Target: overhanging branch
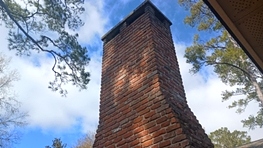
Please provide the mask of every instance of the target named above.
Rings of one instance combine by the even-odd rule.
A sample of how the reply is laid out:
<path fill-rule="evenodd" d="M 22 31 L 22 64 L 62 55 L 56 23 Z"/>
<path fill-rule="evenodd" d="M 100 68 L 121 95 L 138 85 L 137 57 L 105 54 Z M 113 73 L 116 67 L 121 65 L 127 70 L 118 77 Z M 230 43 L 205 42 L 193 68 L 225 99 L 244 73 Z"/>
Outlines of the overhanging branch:
<path fill-rule="evenodd" d="M 55 61 L 54 66 L 53 64 L 52 71 L 53 71 L 57 74 L 59 74 L 55 69 L 56 63 L 57 65 L 57 60 L 55 55 L 56 55 L 58 54 L 51 50 L 46 50 L 41 47 L 34 38 L 29 35 L 23 28 L 15 19 L 12 15 L 12 13 L 6 5 L 2 0 L 0 0 L 0 5 L 5 11 L 10 18 L 17 26 L 24 34 L 27 37 L 42 51 L 49 53 L 52 55 Z"/>
<path fill-rule="evenodd" d="M 209 63 L 206 65 L 214 65 L 218 64 L 227 65 L 235 68 L 238 69 L 248 76 L 248 78 L 251 82 L 251 75 L 249 74 L 250 73 L 241 68 L 233 64 L 225 62 L 221 62 L 211 61 L 205 61 L 205 63 Z"/>

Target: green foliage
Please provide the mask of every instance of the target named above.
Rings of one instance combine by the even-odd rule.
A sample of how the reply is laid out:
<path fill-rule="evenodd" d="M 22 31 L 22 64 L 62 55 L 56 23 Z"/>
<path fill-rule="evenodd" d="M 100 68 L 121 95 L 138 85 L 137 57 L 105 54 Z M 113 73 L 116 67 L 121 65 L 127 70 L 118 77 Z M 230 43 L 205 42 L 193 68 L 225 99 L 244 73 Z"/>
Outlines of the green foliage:
<path fill-rule="evenodd" d="M 209 137 L 214 145 L 215 148 L 233 148 L 239 146 L 241 146 L 245 144 L 250 142 L 251 139 L 250 136 L 247 135 L 247 132 L 234 130 L 235 131 L 231 132 L 225 126 L 223 129 L 223 127 L 215 131 L 210 133 L 209 136 Z"/>
<path fill-rule="evenodd" d="M 257 112 L 259 113 L 255 116 L 250 115 L 247 120 L 242 120 L 242 122 L 244 125 L 245 126 L 251 129 L 254 129 L 255 126 L 260 126 L 262 129 L 263 117 L 263 108 L 262 108 Z"/>
<path fill-rule="evenodd" d="M 187 24 L 193 27 L 198 27 L 196 28 L 200 31 L 205 30 L 216 31 L 222 29 L 223 27 L 221 24 L 206 6 L 202 0 L 178 0 L 179 4 L 186 8 L 186 9 L 190 11 L 191 15 L 186 17 L 184 21 Z"/>
<path fill-rule="evenodd" d="M 262 118 L 263 114 L 262 108 L 263 106 L 263 97 L 262 93 L 263 85 L 263 76 L 260 72 L 236 42 L 229 34 L 225 28 L 221 24 L 210 10 L 203 2 L 202 0 L 179 0 L 180 4 L 190 11 L 190 15 L 185 18 L 185 23 L 189 25 L 198 29 L 200 34 L 195 35 L 192 46 L 186 48 L 185 55 L 188 63 L 192 64 L 192 68 L 189 72 L 196 73 L 201 70 L 206 66 L 212 66 L 214 69 L 214 71 L 222 81 L 224 83 L 228 85 L 232 86 L 236 88 L 236 90 L 227 90 L 222 93 L 222 97 L 223 101 L 228 100 L 234 96 L 241 96 L 238 100 L 233 101 L 229 108 L 237 108 L 237 113 L 242 113 L 250 102 L 254 101 L 258 102 L 261 109 L 258 111 L 257 115 L 251 115 L 249 118 L 242 121 L 244 126 L 248 127 L 251 129 L 255 128 L 256 126 L 261 127 L 263 126 Z"/>
<path fill-rule="evenodd" d="M 69 33 L 77 30 L 84 24 L 80 18 L 80 14 L 84 12 L 83 4 L 85 0 L 25 0 L 21 1 L 13 0 L 0 0 L 0 20 L 9 30 L 9 50 L 17 50 L 17 55 L 25 55 L 30 56 L 33 51 L 47 53 L 47 57 L 54 58 L 54 64 L 52 68 L 55 77 L 54 81 L 50 82 L 49 88 L 54 91 L 58 91 L 64 96 L 67 92 L 61 86 L 69 82 L 81 89 L 86 89 L 88 84 L 90 75 L 85 69 L 89 62 L 88 52 L 86 48 L 81 46 L 77 39 L 79 34 L 73 34 Z"/>
<path fill-rule="evenodd" d="M 44 147 L 47 148 L 66 148 L 66 144 L 63 144 L 61 140 L 59 139 L 61 138 L 54 138 L 56 139 L 52 140 L 53 144 L 52 142 L 52 147 L 48 146 Z"/>

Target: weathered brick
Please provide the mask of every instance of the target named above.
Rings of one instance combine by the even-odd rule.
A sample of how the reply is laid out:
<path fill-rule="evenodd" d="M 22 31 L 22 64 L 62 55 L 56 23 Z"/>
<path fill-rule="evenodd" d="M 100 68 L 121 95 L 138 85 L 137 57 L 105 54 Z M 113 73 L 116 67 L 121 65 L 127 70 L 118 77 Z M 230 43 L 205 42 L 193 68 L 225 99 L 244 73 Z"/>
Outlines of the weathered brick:
<path fill-rule="evenodd" d="M 167 119 L 167 120 L 161 123 L 161 127 L 167 127 L 171 124 L 171 120 L 169 119 Z"/>
<path fill-rule="evenodd" d="M 138 133 L 144 130 L 145 129 L 141 126 L 139 127 L 138 127 L 134 129 L 134 133 Z M 127 130 L 127 132 L 128 132 L 128 131 Z"/>
<path fill-rule="evenodd" d="M 143 120 L 143 116 L 139 116 L 133 120 L 134 125 L 135 124 Z"/>
<path fill-rule="evenodd" d="M 123 146 L 126 142 L 127 141 L 123 140 L 117 143 L 117 147 Z"/>
<path fill-rule="evenodd" d="M 152 133 L 154 132 L 162 129 L 159 125 L 155 125 L 157 126 L 154 126 L 148 129 L 149 132 Z"/>
<path fill-rule="evenodd" d="M 156 120 L 156 123 L 159 124 L 163 122 L 168 120 L 169 119 L 165 116 L 162 117 Z"/>
<path fill-rule="evenodd" d="M 168 139 L 167 141 L 160 142 L 159 145 L 160 148 L 166 147 L 172 144 L 171 143 Z"/>
<path fill-rule="evenodd" d="M 122 140 L 122 136 L 117 136 L 117 137 L 113 139 L 113 143 L 117 143 L 121 141 Z"/>
<path fill-rule="evenodd" d="M 152 148 L 159 148 L 159 144 L 156 144 L 151 147 Z"/>
<path fill-rule="evenodd" d="M 130 147 L 134 147 L 134 146 L 139 144 L 140 142 L 140 140 L 138 139 L 136 139 L 130 142 Z"/>
<path fill-rule="evenodd" d="M 155 110 L 151 110 L 151 111 L 145 114 L 144 117 L 146 119 L 153 116 L 155 114 L 156 114 Z"/>
<path fill-rule="evenodd" d="M 181 142 L 180 145 L 181 147 L 185 147 L 189 145 L 189 141 L 187 140 L 185 140 Z"/>
<path fill-rule="evenodd" d="M 153 140 L 151 139 L 148 140 L 143 142 L 142 145 L 143 147 L 147 147 L 153 144 Z"/>
<path fill-rule="evenodd" d="M 151 110 L 155 110 L 155 109 L 160 107 L 161 106 L 161 102 L 158 102 L 156 103 L 151 106 Z"/>
<path fill-rule="evenodd" d="M 135 135 L 138 136 L 140 139 L 141 141 L 143 136 L 144 138 L 144 136 L 149 134 L 150 133 L 146 130 L 144 130 Z"/>
<path fill-rule="evenodd" d="M 176 135 L 179 135 L 183 133 L 183 132 L 182 128 L 180 128 L 176 130 Z"/>
<path fill-rule="evenodd" d="M 164 134 L 165 132 L 166 134 L 166 130 L 162 128 L 158 128 L 160 129 L 153 131 L 153 137 L 157 137 Z"/>
<path fill-rule="evenodd" d="M 127 143 L 126 144 L 121 146 L 120 148 L 130 148 Z"/>
<path fill-rule="evenodd" d="M 94 145 L 94 148 L 99 148 L 103 147 L 112 148 L 114 147 L 121 148 L 163 147 L 195 147 L 200 148 L 213 146 L 196 118 L 188 107 L 177 60 L 172 39 L 169 20 L 161 14 L 161 13 L 150 1 L 146 1 L 139 8 L 107 34 L 103 38 L 104 43 L 103 48 L 102 73 L 100 103 L 100 115 L 99 124 Z"/>
<path fill-rule="evenodd" d="M 141 141 L 142 143 L 146 141 L 151 139 L 153 137 L 150 135 L 146 135 L 142 137 L 141 136 Z"/>
<path fill-rule="evenodd" d="M 171 125 L 166 128 L 166 132 L 169 132 L 176 129 L 180 128 L 180 124 L 178 123 Z"/>
<path fill-rule="evenodd" d="M 172 140 L 172 143 L 177 143 L 185 139 L 186 139 L 186 135 L 183 134 L 175 136 Z"/>
<path fill-rule="evenodd" d="M 159 143 L 163 140 L 163 137 L 161 136 L 157 136 L 159 137 L 154 136 L 154 141 L 153 142 L 154 144 Z"/>
<path fill-rule="evenodd" d="M 124 139 L 128 139 L 129 137 L 133 135 L 133 133 L 132 132 L 128 132 L 126 133 L 122 136 Z"/>

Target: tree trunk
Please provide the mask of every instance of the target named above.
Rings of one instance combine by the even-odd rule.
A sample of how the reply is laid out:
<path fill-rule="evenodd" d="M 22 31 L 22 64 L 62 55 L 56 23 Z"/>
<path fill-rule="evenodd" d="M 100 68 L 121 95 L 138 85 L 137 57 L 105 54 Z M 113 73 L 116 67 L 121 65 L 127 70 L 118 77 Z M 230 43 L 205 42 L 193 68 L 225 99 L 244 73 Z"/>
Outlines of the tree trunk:
<path fill-rule="evenodd" d="M 258 81 L 253 81 L 252 83 L 255 88 L 257 95 L 261 103 L 262 108 L 263 106 L 263 94 L 261 89 L 258 83 L 256 82 Z"/>

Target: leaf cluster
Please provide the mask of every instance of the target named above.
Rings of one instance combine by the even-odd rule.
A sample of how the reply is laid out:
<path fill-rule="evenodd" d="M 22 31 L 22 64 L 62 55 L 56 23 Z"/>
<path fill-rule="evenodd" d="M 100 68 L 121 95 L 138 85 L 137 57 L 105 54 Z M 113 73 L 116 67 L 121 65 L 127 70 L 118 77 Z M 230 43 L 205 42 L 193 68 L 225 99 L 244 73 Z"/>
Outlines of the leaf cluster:
<path fill-rule="evenodd" d="M 260 108 L 262 108 L 263 102 L 263 95 L 262 97 L 263 87 L 262 83 L 263 81 L 263 76 L 257 68 L 251 61 L 237 43 L 230 35 L 227 31 L 221 24 L 210 10 L 204 3 L 202 0 L 179 0 L 179 4 L 180 4 L 190 11 L 190 15 L 185 18 L 185 23 L 193 27 L 195 27 L 200 31 L 199 34 L 196 34 L 193 40 L 193 44 L 185 49 L 185 54 L 186 62 L 192 64 L 192 67 L 190 71 L 194 74 L 206 69 L 203 68 L 206 66 L 212 66 L 215 73 L 216 73 L 223 83 L 236 88 L 235 90 L 227 90 L 222 93 L 222 100 L 224 101 L 228 100 L 234 96 L 238 96 L 241 97 L 237 100 L 233 101 L 229 108 L 237 108 L 237 113 L 242 113 L 251 101 L 255 101 L 259 103 Z M 242 121 L 244 125 L 250 128 L 257 126 L 261 127 L 263 126 L 263 122 L 259 122 L 262 118 L 263 113 L 260 110 L 256 116 L 251 115 L 247 120 Z"/>
<path fill-rule="evenodd" d="M 62 85 L 70 82 L 81 89 L 85 89 L 89 81 L 90 74 L 85 70 L 90 60 L 86 47 L 81 46 L 78 40 L 78 34 L 72 34 L 68 32 L 77 30 L 84 24 L 80 17 L 80 16 L 85 10 L 83 6 L 84 0 L 25 0 L 21 1 L 11 0 L 0 0 L 0 18 L 9 30 L 8 46 L 10 50 L 16 50 L 18 55 L 25 55 L 30 56 L 33 51 L 46 53 L 48 58 L 54 58 L 54 63 L 52 69 L 54 73 L 55 77 L 54 81 L 50 82 L 49 88 L 50 88 L 54 91 L 59 91 L 63 96 L 67 93 L 65 89 L 62 89 Z"/>
<path fill-rule="evenodd" d="M 215 131 L 210 133 L 209 136 L 209 137 L 214 145 L 215 148 L 232 148 L 243 145 L 250 142 L 251 141 L 251 137 L 247 135 L 247 132 L 234 130 L 235 131 L 231 132 L 225 127 L 221 127 L 221 128 Z"/>

